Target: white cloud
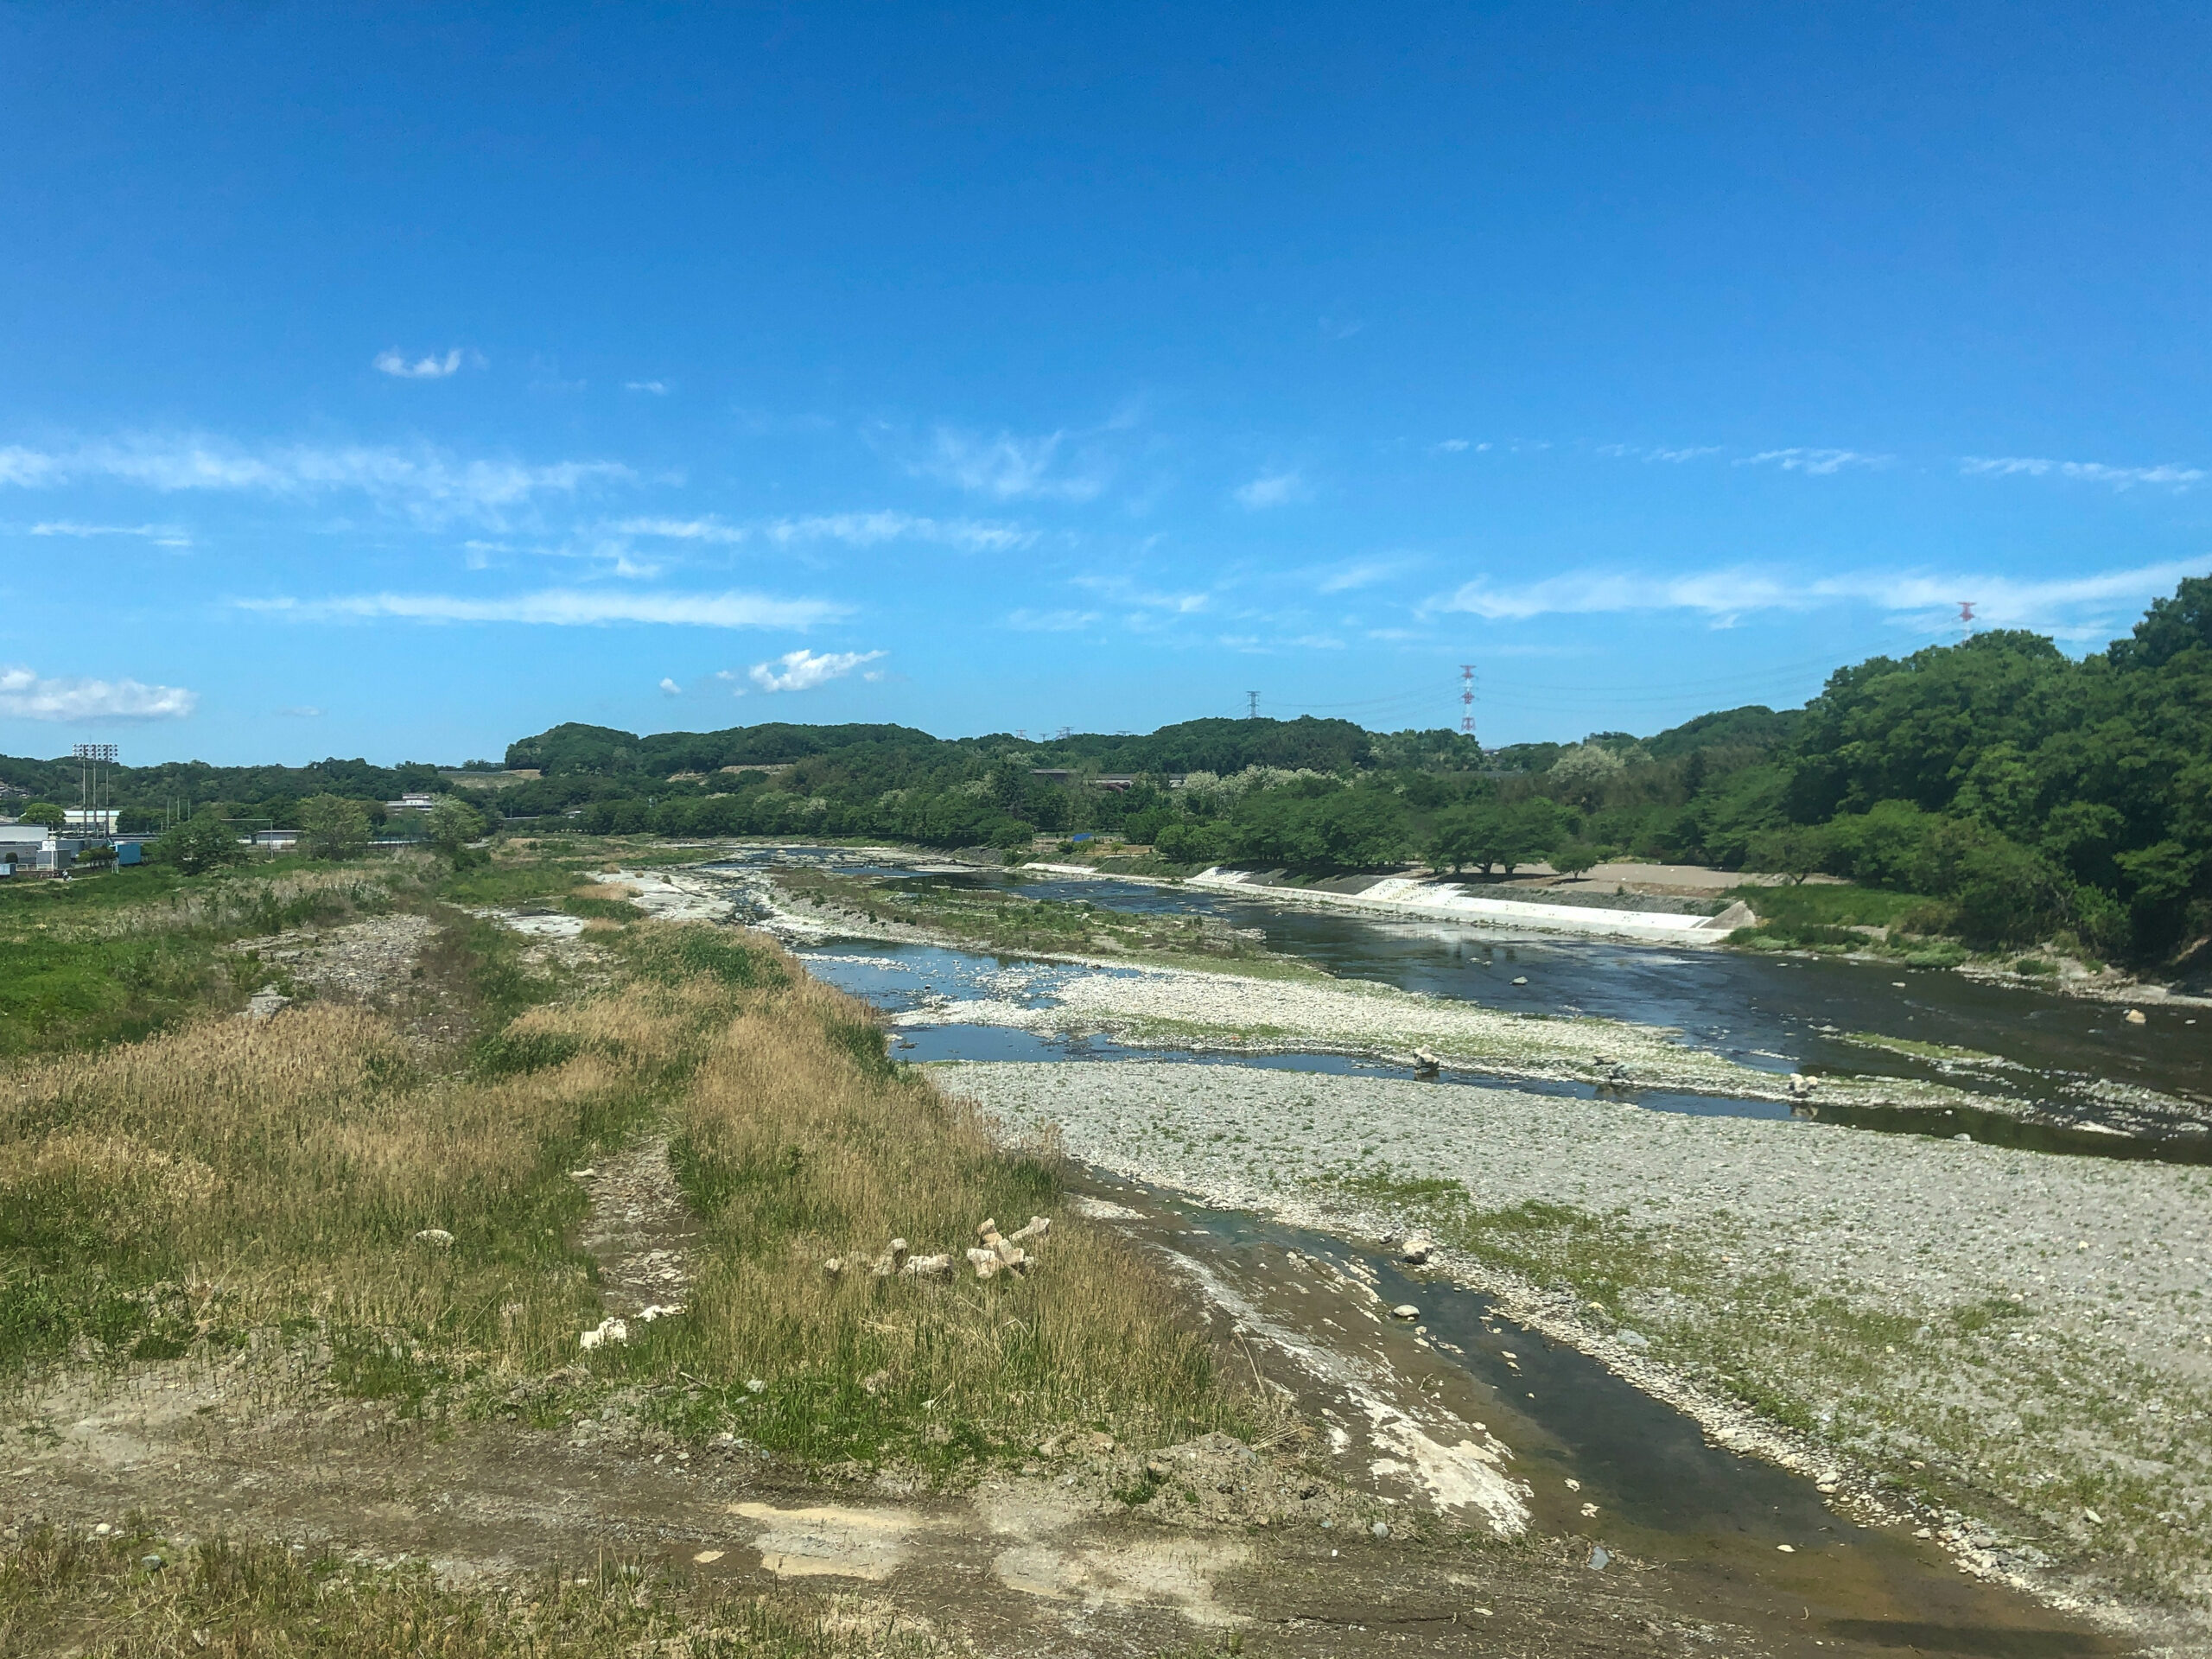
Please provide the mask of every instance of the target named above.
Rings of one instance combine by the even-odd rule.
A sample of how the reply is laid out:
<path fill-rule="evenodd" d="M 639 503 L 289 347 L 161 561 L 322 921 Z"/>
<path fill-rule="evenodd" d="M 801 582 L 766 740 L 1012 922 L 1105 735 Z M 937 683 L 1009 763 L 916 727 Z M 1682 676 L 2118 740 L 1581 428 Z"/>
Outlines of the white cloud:
<path fill-rule="evenodd" d="M 24 487 L 39 487 L 56 480 L 57 463 L 52 455 L 16 446 L 0 448 L 0 485 Z"/>
<path fill-rule="evenodd" d="M 1317 585 L 1317 591 L 1325 594 L 1333 594 L 1355 590 L 1387 579 L 1409 569 L 1420 562 L 1406 556 L 1357 560 L 1336 566 L 1325 572 Z"/>
<path fill-rule="evenodd" d="M 1101 612 L 1069 609 L 1039 611 L 1025 608 L 1010 613 L 1007 620 L 1008 626 L 1018 630 L 1037 632 L 1073 632 L 1087 627 L 1101 620 Z"/>
<path fill-rule="evenodd" d="M 2186 575 L 2201 573 L 2201 562 L 2174 561 L 2077 577 L 2024 581 L 1985 573 L 1942 575 L 1867 571 L 1796 580 L 1773 567 L 1735 567 L 1667 576 L 1595 570 L 1570 573 L 1514 588 L 1500 588 L 1480 577 L 1426 607 L 1428 611 L 1471 613 L 1491 620 L 1526 620 L 1541 615 L 1679 611 L 1699 613 L 1724 625 L 1749 612 L 1809 612 L 1840 604 L 1861 604 L 1896 615 L 1940 623 L 1964 601 L 1974 601 L 1981 626 L 2028 627 L 2070 638 L 2093 638 L 2120 607 L 2135 610 Z"/>
<path fill-rule="evenodd" d="M 425 356 L 410 361 L 396 349 L 386 350 L 373 359 L 373 366 L 383 373 L 397 378 L 414 379 L 438 379 L 454 375 L 463 365 L 463 353 L 456 347 L 442 356 Z"/>
<path fill-rule="evenodd" d="M 2141 467 L 2118 467 L 2103 464 L 2018 457 L 1965 457 L 1961 461 L 1961 472 L 1967 476 L 2053 475 L 2066 479 L 2106 483 L 2122 490 L 2139 486 L 2161 486 L 2184 490 L 2207 479 L 2205 469 L 2173 463 Z"/>
<path fill-rule="evenodd" d="M 717 594 L 550 588 L 536 593 L 488 599 L 386 593 L 305 601 L 285 597 L 233 601 L 239 608 L 302 620 L 393 619 L 428 622 L 499 622 L 556 626 L 595 626 L 626 623 L 721 627 L 804 627 L 847 613 L 847 607 L 818 599 L 788 600 L 733 591 Z"/>
<path fill-rule="evenodd" d="M 92 524 L 67 521 L 48 521 L 31 525 L 29 534 L 43 537 L 59 536 L 82 538 L 116 537 L 143 538 L 167 548 L 184 548 L 192 545 L 188 537 L 180 527 L 149 524 L 133 526 Z"/>
<path fill-rule="evenodd" d="M 326 712 L 322 708 L 308 705 L 296 705 L 277 709 L 272 712 L 282 717 L 311 719 L 322 717 Z"/>
<path fill-rule="evenodd" d="M 883 658 L 887 653 L 881 651 L 817 654 L 803 648 L 785 654 L 775 661 L 781 668 L 765 663 L 755 664 L 747 671 L 751 681 L 764 690 L 773 692 L 809 690 L 844 676 L 863 664 Z"/>
<path fill-rule="evenodd" d="M 1294 469 L 1261 474 L 1233 492 L 1234 499 L 1249 510 L 1261 510 L 1304 499 L 1309 493 L 1304 480 Z"/>
<path fill-rule="evenodd" d="M 682 687 L 671 677 L 664 677 L 659 683 L 659 690 L 671 696 L 681 696 Z"/>
<path fill-rule="evenodd" d="M 1205 592 L 1178 593 L 1141 588 L 1125 577 L 1086 575 L 1071 579 L 1071 585 L 1096 592 L 1115 602 L 1133 607 L 1141 611 L 1161 611 L 1180 615 L 1194 614 L 1206 609 L 1211 597 Z"/>
<path fill-rule="evenodd" d="M 666 396 L 671 390 L 665 382 L 657 380 L 632 380 L 625 383 L 625 390 L 645 392 L 655 396 Z"/>
<path fill-rule="evenodd" d="M 1036 539 L 1036 532 L 1014 524 L 965 519 L 942 520 L 887 511 L 821 515 L 776 520 L 763 526 L 763 533 L 779 544 L 813 540 L 833 540 L 854 546 L 868 546 L 894 540 L 918 540 L 976 551 L 1003 551 L 1027 546 Z"/>
<path fill-rule="evenodd" d="M 1469 441 L 1459 438 L 1451 438 L 1429 445 L 1427 452 L 1432 454 L 1461 453 L 1471 448 Z"/>
<path fill-rule="evenodd" d="M 128 678 L 112 681 L 80 677 L 41 678 L 27 666 L 0 667 L 0 716 L 54 721 L 180 718 L 190 715 L 197 703 L 197 694 L 181 688 L 147 684 Z"/>
<path fill-rule="evenodd" d="M 612 534 L 712 543 L 735 543 L 744 541 L 747 533 L 742 528 L 728 525 L 711 515 L 694 518 L 635 518 L 611 524 L 607 528 Z"/>
<path fill-rule="evenodd" d="M 1844 449 L 1791 448 L 1767 451 L 1738 460 L 1735 465 L 1775 465 L 1786 471 L 1795 471 L 1811 475 L 1830 475 L 1853 467 L 1877 468 L 1889 465 L 1895 458 L 1886 454 L 1871 454 Z"/>
<path fill-rule="evenodd" d="M 1025 498 L 1084 501 L 1095 498 L 1103 488 L 1103 468 L 1096 457 L 1090 457 L 1071 474 L 1053 472 L 1069 435 L 1063 430 L 1028 439 L 1006 432 L 988 437 L 942 427 L 936 429 L 928 452 L 906 462 L 909 473 L 953 484 L 963 489 L 1005 499 Z"/>
<path fill-rule="evenodd" d="M 636 476 L 627 466 L 608 461 L 567 461 L 537 467 L 512 461 L 460 458 L 434 448 L 296 445 L 249 448 L 220 439 L 188 435 L 137 435 L 87 443 L 67 451 L 0 450 L 0 484 L 43 488 L 91 479 L 108 480 L 167 493 L 196 491 L 253 493 L 302 498 L 336 493 L 357 493 L 431 524 L 461 516 L 496 524 L 504 510 L 523 507 L 541 495 L 575 495 L 590 485 L 630 481 Z"/>
<path fill-rule="evenodd" d="M 1606 457 L 1641 459 L 1650 461 L 1681 463 L 1722 453 L 1720 446 L 1643 447 L 1618 442 L 1599 446 L 1595 453 Z M 1834 467 L 1801 461 L 1798 457 L 1844 456 L 1847 451 L 1775 451 L 1758 456 L 1757 460 L 1777 462 L 1785 467 L 1815 471 L 1834 471 L 1845 461 L 1839 460 Z"/>

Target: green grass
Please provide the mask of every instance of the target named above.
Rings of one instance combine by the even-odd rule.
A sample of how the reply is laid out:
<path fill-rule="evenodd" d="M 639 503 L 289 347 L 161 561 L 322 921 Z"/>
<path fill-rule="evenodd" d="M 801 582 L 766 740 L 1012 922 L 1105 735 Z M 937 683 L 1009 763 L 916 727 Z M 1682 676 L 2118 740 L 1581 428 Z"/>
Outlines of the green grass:
<path fill-rule="evenodd" d="M 607 1556 L 481 1587 L 448 1589 L 427 1563 L 376 1568 L 219 1534 L 180 1548 L 138 1523 L 102 1538 L 40 1526 L 0 1552 L 0 1655 L 68 1652 L 95 1659 L 153 1654 L 265 1656 L 267 1659 L 624 1659 L 645 1654 L 687 1654 L 693 1659 L 839 1659 L 861 1654 L 934 1655 L 940 1647 L 915 1637 L 879 1637 L 799 1595 L 713 1586 L 642 1561 Z"/>
<path fill-rule="evenodd" d="M 1923 1059 L 1967 1063 L 1992 1063 L 2000 1057 L 1970 1049 L 1865 1032 L 1846 1033 L 1846 1041 Z"/>
<path fill-rule="evenodd" d="M 1747 902 L 1761 918 L 1758 927 L 1738 929 L 1728 937 L 1730 944 L 1757 951 L 1808 950 L 1821 954 L 1872 953 L 1901 959 L 1908 967 L 1938 969 L 1957 966 L 1972 954 L 1949 935 L 1957 923 L 1952 906 L 1914 894 L 1842 884 L 1808 884 L 1796 886 L 1737 887 L 1725 897 Z M 1857 930 L 1872 928 L 1888 929 L 1886 938 Z"/>
<path fill-rule="evenodd" d="M 251 990 L 283 976 L 258 963 L 226 953 L 232 942 L 380 912 L 421 888 L 420 861 L 380 859 L 340 868 L 287 856 L 191 879 L 154 866 L 67 881 L 16 880 L 0 886 L 0 1061 L 69 1048 L 135 1040 L 214 1010 L 237 1006 Z"/>
<path fill-rule="evenodd" d="M 1788 928 L 1814 926 L 1838 928 L 1895 925 L 1916 911 L 1928 907 L 1932 901 L 1916 894 L 1842 884 L 1808 884 L 1802 885 L 1744 887 L 1731 889 L 1724 898 L 1747 903 L 1764 924 Z"/>

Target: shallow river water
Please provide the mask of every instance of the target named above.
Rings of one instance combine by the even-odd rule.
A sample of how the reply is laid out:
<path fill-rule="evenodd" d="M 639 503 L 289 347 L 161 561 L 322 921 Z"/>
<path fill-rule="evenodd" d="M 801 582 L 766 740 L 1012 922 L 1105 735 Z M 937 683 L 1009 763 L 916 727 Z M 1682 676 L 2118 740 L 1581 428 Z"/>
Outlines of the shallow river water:
<path fill-rule="evenodd" d="M 2212 1162 L 2212 1138 L 2193 1116 L 2212 1107 L 2212 1008 L 2148 1003 L 2142 1026 L 2129 1023 L 2126 1006 L 1892 964 L 1645 944 L 1472 925 L 1399 921 L 1294 908 L 1168 885 L 1082 877 L 1037 877 L 992 871 L 925 872 L 864 862 L 842 851 L 785 849 L 766 859 L 830 862 L 901 886 L 988 888 L 1145 913 L 1199 915 L 1262 934 L 1268 948 L 1341 976 L 1513 1012 L 1588 1014 L 1675 1029 L 1684 1041 L 1767 1072 L 1910 1077 L 1995 1096 L 1990 1114 L 1816 1108 L 1819 1115 L 1860 1128 L 1955 1135 L 2050 1151 Z M 939 946 L 830 939 L 804 951 L 817 974 L 895 1013 L 943 1001 L 1048 1001 L 1070 976 L 1116 970 L 1030 962 Z M 902 1059 L 1116 1058 L 1137 1053 L 1101 1039 L 1065 1039 L 959 1020 L 957 1008 L 902 1033 Z M 1637 1090 L 1627 1096 L 1653 1109 L 1788 1119 L 1792 1109 L 1777 1103 Z M 1191 1055 L 1195 1059 L 1401 1075 L 1389 1067 L 1331 1054 Z M 1975 1052 L 1998 1063 L 1959 1065 L 1849 1039 L 1857 1033 Z M 2041 1121 L 2020 1122 L 2023 1105 Z"/>

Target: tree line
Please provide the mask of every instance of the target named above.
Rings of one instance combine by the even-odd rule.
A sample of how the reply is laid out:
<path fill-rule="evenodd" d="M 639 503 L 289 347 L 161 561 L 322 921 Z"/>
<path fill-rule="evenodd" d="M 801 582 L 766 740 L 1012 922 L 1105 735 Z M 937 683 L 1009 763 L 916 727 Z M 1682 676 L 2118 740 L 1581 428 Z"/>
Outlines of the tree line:
<path fill-rule="evenodd" d="M 303 824 L 309 798 L 353 801 L 372 822 L 403 781 L 471 802 L 493 822 L 604 834 L 887 838 L 927 845 L 1027 849 L 1038 836 L 1117 835 L 1175 868 L 1238 861 L 1319 873 L 1427 864 L 1479 878 L 1541 861 L 1569 872 L 1617 855 L 1806 874 L 1821 871 L 1929 898 L 1942 929 L 1993 944 L 2069 938 L 2087 953 L 2179 959 L 2212 936 L 2212 578 L 2189 578 L 2107 650 L 2070 659 L 2045 637 L 2012 630 L 1839 668 L 1805 709 L 1719 710 L 1645 738 L 1621 731 L 1486 752 L 1452 730 L 1370 733 L 1344 721 L 1205 720 L 1134 734 L 938 739 L 909 727 L 783 725 L 647 735 L 568 723 L 509 746 L 501 789 L 462 791 L 435 767 L 379 769 L 334 759 L 307 768 L 154 768 L 119 774 L 118 800 L 141 803 L 183 779 L 211 791 L 215 817 L 233 823 L 254 810 Z M 71 781 L 69 763 L 0 760 L 0 781 L 21 788 Z"/>

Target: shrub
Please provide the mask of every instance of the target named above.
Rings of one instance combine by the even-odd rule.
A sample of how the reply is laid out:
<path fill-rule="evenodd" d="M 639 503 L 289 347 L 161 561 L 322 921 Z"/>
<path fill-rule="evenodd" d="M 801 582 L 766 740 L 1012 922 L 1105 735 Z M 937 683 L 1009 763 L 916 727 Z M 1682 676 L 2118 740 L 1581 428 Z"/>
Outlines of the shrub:
<path fill-rule="evenodd" d="M 205 809 L 190 819 L 173 828 L 153 843 L 153 857 L 189 876 L 244 861 L 249 854 L 232 825 L 213 809 Z"/>

